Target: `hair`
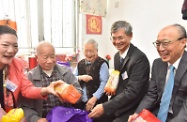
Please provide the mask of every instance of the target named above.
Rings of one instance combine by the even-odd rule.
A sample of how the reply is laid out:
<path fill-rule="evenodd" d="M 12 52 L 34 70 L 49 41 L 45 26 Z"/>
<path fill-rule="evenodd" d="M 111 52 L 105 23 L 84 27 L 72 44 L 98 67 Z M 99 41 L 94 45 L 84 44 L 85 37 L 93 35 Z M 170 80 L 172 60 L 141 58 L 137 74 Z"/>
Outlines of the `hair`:
<path fill-rule="evenodd" d="M 185 28 L 181 25 L 179 24 L 173 24 L 172 26 L 176 27 L 181 35 L 180 36 L 181 40 L 183 38 L 186 38 L 187 37 Z"/>
<path fill-rule="evenodd" d="M 114 33 L 118 31 L 119 29 L 123 29 L 124 30 L 126 35 L 131 36 L 132 34 L 132 27 L 128 22 L 124 21 L 117 21 L 113 23 L 111 27 L 111 31 L 110 29 L 111 33 L 111 36 L 113 32 Z"/>
<path fill-rule="evenodd" d="M 6 25 L 0 25 L 0 35 L 7 34 L 12 34 L 16 36 L 18 39 L 17 33 L 14 29 Z"/>
<path fill-rule="evenodd" d="M 44 41 L 43 41 L 39 42 L 39 43 L 36 47 L 36 55 L 39 55 L 40 53 L 40 48 L 44 46 L 51 46 L 54 50 L 55 51 L 54 47 L 50 42 Z"/>
<path fill-rule="evenodd" d="M 89 44 L 93 44 L 96 50 L 97 49 L 98 51 L 98 43 L 93 39 L 88 39 L 84 44 L 84 45 Z"/>

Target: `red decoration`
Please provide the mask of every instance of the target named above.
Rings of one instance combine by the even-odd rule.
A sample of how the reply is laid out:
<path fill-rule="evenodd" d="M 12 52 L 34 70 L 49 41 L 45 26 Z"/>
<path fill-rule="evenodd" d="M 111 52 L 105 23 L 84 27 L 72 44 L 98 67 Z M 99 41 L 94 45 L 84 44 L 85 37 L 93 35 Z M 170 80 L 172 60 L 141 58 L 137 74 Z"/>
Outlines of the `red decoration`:
<path fill-rule="evenodd" d="M 106 57 L 104 57 L 108 60 L 112 60 L 111 59 L 110 55 L 106 55 Z"/>
<path fill-rule="evenodd" d="M 101 34 L 102 32 L 102 17 L 101 16 L 87 15 L 86 16 L 86 33 L 89 34 Z"/>
<path fill-rule="evenodd" d="M 29 57 L 29 69 L 32 69 L 36 67 L 37 66 L 37 62 L 36 57 Z"/>
<path fill-rule="evenodd" d="M 6 25 L 12 28 L 16 31 L 17 31 L 17 23 L 14 21 L 7 19 L 3 20 L 0 20 L 0 25 Z"/>
<path fill-rule="evenodd" d="M 143 109 L 139 114 L 137 118 L 136 117 L 134 121 L 136 121 L 136 119 L 138 119 L 140 117 L 147 122 L 161 122 L 155 115 L 148 110 L 147 109 Z M 133 122 L 132 120 L 131 122 Z"/>

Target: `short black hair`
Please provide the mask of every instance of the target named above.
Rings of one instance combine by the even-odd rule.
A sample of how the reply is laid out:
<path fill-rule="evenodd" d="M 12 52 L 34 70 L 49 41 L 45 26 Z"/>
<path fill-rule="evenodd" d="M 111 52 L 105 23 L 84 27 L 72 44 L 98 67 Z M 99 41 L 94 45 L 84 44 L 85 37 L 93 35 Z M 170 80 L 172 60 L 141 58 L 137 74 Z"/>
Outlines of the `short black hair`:
<path fill-rule="evenodd" d="M 14 29 L 6 25 L 0 25 L 0 35 L 5 34 L 12 34 L 16 36 L 18 39 L 17 33 Z"/>

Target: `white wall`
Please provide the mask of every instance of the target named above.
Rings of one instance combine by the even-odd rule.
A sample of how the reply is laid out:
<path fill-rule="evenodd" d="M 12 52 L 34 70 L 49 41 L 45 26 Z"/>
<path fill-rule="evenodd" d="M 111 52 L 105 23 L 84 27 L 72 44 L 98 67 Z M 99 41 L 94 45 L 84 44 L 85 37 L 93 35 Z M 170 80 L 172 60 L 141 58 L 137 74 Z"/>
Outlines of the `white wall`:
<path fill-rule="evenodd" d="M 98 42 L 99 49 L 98 52 L 99 56 L 103 57 L 104 59 L 107 53 L 109 38 L 110 38 L 108 32 L 107 22 L 108 20 L 106 18 L 102 17 L 102 34 L 98 35 L 100 34 L 96 35 L 98 34 L 86 34 L 86 16 L 85 14 L 81 14 L 79 15 L 80 19 L 80 28 L 79 32 L 80 34 L 79 39 L 79 43 L 80 55 L 79 60 L 83 58 L 84 57 L 83 52 L 83 46 L 84 42 L 88 39 L 92 39 L 91 38 Z"/>
<path fill-rule="evenodd" d="M 151 65 L 155 58 L 159 57 L 155 48 L 152 43 L 156 40 L 158 32 L 165 26 L 171 24 L 177 23 L 181 24 L 187 28 L 187 20 L 182 20 L 181 8 L 182 6 L 183 0 L 142 0 L 144 1 L 136 0 L 108 0 L 107 16 L 103 20 L 103 34 L 101 35 L 87 35 L 85 34 L 85 30 L 83 29 L 82 34 L 82 39 L 89 38 L 93 38 L 97 40 L 99 44 L 99 56 L 100 54 L 104 58 L 106 54 L 110 54 L 112 56 L 112 60 L 110 62 L 110 67 L 113 68 L 113 56 L 117 50 L 115 49 L 110 40 L 110 28 L 113 22 L 117 21 L 118 20 L 125 20 L 129 22 L 132 26 L 133 28 L 133 36 L 132 43 L 142 50 L 147 56 Z M 83 23 L 83 28 L 86 26 Z M 82 19 L 85 20 L 84 16 Z"/>
<path fill-rule="evenodd" d="M 158 57 L 159 57 L 156 50 L 153 45 L 152 42 L 156 40 L 158 32 L 165 26 L 171 24 L 177 23 L 181 24 L 187 28 L 187 20 L 182 20 L 181 8 L 182 6 L 183 0 L 142 0 L 144 1 L 136 0 L 109 0 L 109 3 L 107 17 L 108 21 L 107 25 L 112 25 L 113 22 L 119 20 L 125 20 L 129 22 L 133 27 L 133 35 L 132 43 L 138 47 L 147 55 L 151 65 L 152 64 L 153 60 Z M 112 43 L 108 43 L 108 47 L 107 52 L 112 52 L 111 54 L 115 54 L 113 53 L 117 51 L 114 49 L 111 51 Z M 108 28 L 107 32 L 109 33 L 110 28 Z M 116 9 L 115 6 L 116 5 L 119 5 Z M 110 35 L 108 34 L 108 35 L 109 36 L 105 38 L 109 38 Z"/>

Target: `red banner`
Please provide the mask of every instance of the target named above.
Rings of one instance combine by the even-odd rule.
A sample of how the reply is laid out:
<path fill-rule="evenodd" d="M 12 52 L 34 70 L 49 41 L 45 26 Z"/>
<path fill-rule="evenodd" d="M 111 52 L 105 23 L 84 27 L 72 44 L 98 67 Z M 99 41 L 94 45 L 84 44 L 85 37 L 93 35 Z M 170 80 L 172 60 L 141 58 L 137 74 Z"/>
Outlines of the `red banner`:
<path fill-rule="evenodd" d="M 89 34 L 101 34 L 102 32 L 102 17 L 101 16 L 87 15 L 86 16 L 86 33 Z"/>

